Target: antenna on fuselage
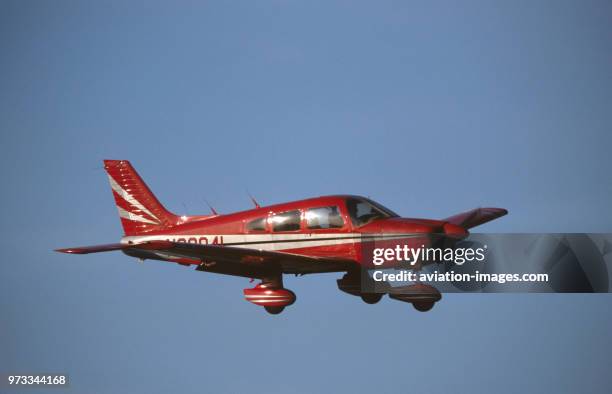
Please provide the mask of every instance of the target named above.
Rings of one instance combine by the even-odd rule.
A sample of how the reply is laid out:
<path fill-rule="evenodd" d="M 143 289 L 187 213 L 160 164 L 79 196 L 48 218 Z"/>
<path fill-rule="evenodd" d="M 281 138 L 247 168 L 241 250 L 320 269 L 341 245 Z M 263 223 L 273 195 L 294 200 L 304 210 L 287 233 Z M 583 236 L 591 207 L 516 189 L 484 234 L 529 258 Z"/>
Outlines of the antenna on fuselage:
<path fill-rule="evenodd" d="M 211 205 L 206 198 L 203 198 L 204 201 L 207 205 L 211 211 L 212 214 L 214 215 L 218 215 L 218 213 Z"/>
<path fill-rule="evenodd" d="M 250 192 L 247 191 L 247 193 L 251 200 L 255 206 L 257 208 L 261 208 L 261 207 L 257 201 L 255 199 L 250 193 Z"/>

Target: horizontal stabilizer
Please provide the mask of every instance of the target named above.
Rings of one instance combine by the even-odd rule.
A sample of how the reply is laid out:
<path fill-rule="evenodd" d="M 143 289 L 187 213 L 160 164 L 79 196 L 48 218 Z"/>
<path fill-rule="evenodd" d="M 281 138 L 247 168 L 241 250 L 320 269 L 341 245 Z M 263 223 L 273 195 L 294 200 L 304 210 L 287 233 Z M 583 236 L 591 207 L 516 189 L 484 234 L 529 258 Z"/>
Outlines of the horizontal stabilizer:
<path fill-rule="evenodd" d="M 125 244 L 119 243 L 77 247 L 57 249 L 55 251 L 63 253 L 74 254 L 86 254 L 122 250 L 139 248 L 138 249 L 152 250 L 165 249 L 171 244 L 165 241 L 155 241 L 153 242 L 148 242 L 137 244 Z"/>

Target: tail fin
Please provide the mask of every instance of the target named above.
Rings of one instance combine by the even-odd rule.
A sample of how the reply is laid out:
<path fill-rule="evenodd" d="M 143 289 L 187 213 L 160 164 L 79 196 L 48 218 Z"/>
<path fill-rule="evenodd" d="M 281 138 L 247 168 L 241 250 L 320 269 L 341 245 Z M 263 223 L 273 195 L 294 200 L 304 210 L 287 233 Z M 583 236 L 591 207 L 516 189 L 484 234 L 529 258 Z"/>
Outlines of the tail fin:
<path fill-rule="evenodd" d="M 110 183 L 125 235 L 137 235 L 148 232 L 168 228 L 178 223 L 179 218 L 164 208 L 131 165 L 129 161 L 123 160 L 104 160 L 104 166 L 108 174 Z"/>

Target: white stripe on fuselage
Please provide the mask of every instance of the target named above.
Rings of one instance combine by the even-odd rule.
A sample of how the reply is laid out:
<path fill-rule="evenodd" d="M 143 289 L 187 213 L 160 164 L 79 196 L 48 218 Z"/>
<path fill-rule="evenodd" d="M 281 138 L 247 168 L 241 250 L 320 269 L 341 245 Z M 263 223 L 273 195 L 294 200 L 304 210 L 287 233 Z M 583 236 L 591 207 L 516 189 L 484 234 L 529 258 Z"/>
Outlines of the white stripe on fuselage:
<path fill-rule="evenodd" d="M 302 233 L 300 234 L 212 234 L 190 235 L 177 235 L 173 234 L 148 236 L 128 236 L 121 239 L 121 243 L 131 243 L 135 244 L 153 241 L 166 241 L 208 245 L 215 245 L 274 251 L 336 245 L 354 243 L 360 243 L 363 236 L 367 236 L 369 240 L 387 240 L 424 236 L 428 234 L 376 234 L 346 233 Z"/>

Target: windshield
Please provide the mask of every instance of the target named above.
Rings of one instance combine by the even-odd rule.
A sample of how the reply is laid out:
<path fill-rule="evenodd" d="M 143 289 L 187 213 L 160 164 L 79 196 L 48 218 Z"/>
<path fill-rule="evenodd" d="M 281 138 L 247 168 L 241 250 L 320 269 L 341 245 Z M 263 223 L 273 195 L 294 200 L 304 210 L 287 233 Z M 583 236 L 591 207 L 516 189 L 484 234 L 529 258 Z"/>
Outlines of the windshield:
<path fill-rule="evenodd" d="M 397 217 L 397 214 L 385 207 L 371 200 L 363 198 L 348 198 L 346 201 L 348 211 L 354 226 L 358 227 L 366 224 L 374 220 L 393 217 Z"/>

